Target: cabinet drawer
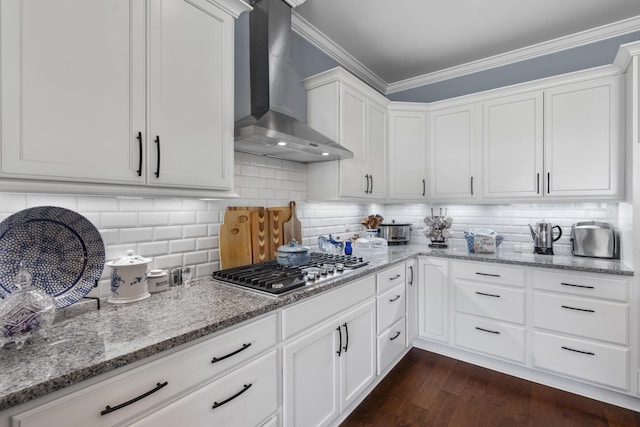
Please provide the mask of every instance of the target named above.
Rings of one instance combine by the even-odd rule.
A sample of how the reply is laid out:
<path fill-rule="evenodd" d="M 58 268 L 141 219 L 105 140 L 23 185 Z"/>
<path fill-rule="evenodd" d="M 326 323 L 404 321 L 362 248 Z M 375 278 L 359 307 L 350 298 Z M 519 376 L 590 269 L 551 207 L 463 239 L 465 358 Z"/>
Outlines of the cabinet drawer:
<path fill-rule="evenodd" d="M 377 302 L 378 324 L 377 333 L 379 334 L 405 315 L 405 284 L 401 284 L 376 297 Z"/>
<path fill-rule="evenodd" d="M 522 363 L 525 359 L 524 345 L 525 339 L 525 328 L 516 326 L 509 325 L 461 315 L 456 315 L 455 319 L 456 345 L 491 355 Z"/>
<path fill-rule="evenodd" d="M 628 305 L 624 304 L 583 298 L 550 294 L 538 292 L 533 293 L 533 321 L 534 327 L 588 338 L 601 340 L 624 345 L 628 343 Z"/>
<path fill-rule="evenodd" d="M 287 339 L 302 331 L 342 312 L 352 306 L 368 298 L 372 298 L 375 293 L 375 276 L 371 275 L 352 283 L 323 294 L 319 296 L 305 301 L 288 308 L 285 308 L 282 312 L 283 326 L 283 339 Z"/>
<path fill-rule="evenodd" d="M 557 273 L 553 272 L 534 270 L 533 275 L 533 288 L 537 289 L 589 297 L 609 299 L 624 302 L 628 301 L 628 280 L 613 278 L 609 276 Z"/>
<path fill-rule="evenodd" d="M 161 426 L 256 426 L 278 410 L 277 380 L 278 368 L 276 350 L 203 387 L 133 423 L 127 425 L 139 427 L 146 426 L 156 427 Z"/>
<path fill-rule="evenodd" d="M 533 365 L 539 368 L 600 384 L 609 386 L 628 391 L 628 349 L 550 334 L 534 331 L 533 336 Z"/>
<path fill-rule="evenodd" d="M 378 351 L 378 374 L 384 371 L 405 349 L 405 319 L 402 318 L 378 337 L 377 345 Z"/>
<path fill-rule="evenodd" d="M 504 267 L 491 263 L 485 263 L 453 262 L 453 277 L 456 279 L 465 279 L 480 282 L 502 285 L 507 285 L 520 287 L 524 287 L 525 279 L 525 269 L 521 268 Z"/>
<path fill-rule="evenodd" d="M 13 417 L 22 426 L 31 427 L 61 425 L 68 427 L 82 427 L 92 425 L 110 425 L 140 412 L 214 375 L 218 375 L 275 345 L 277 341 L 277 322 L 274 314 L 229 332 L 176 352 L 83 389 Z M 122 408 L 104 415 L 99 414 L 108 406 L 115 407 L 157 388 L 155 392 L 144 398 Z M 214 357 L 220 360 L 213 363 Z M 68 416 L 72 411 L 73 417 Z"/>
<path fill-rule="evenodd" d="M 399 264 L 376 274 L 377 288 L 377 292 L 380 293 L 384 292 L 400 283 L 405 283 L 406 275 L 406 271 L 405 264 Z"/>
<path fill-rule="evenodd" d="M 456 281 L 455 286 L 455 307 L 457 312 L 465 313 L 484 317 L 497 320 L 507 321 L 520 324 L 524 324 L 525 318 L 525 294 L 524 290 L 502 287 L 480 284 L 463 281 Z"/>

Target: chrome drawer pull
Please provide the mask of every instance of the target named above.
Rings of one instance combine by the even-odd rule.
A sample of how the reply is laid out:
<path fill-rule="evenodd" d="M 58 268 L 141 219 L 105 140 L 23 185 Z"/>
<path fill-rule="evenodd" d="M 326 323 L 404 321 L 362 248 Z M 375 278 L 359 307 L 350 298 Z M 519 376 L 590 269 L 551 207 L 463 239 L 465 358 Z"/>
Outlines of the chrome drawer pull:
<path fill-rule="evenodd" d="M 591 352 L 574 349 L 564 346 L 560 347 L 564 350 L 570 351 L 582 354 L 588 355 L 595 356 L 595 353 Z"/>
<path fill-rule="evenodd" d="M 594 286 L 590 286 L 584 285 L 573 284 L 561 282 L 560 284 L 566 286 L 582 288 L 589 289 L 594 289 Z"/>
<path fill-rule="evenodd" d="M 390 341 L 392 341 L 396 339 L 400 336 L 401 332 L 399 331 L 397 331 L 395 336 L 391 337 L 390 336 Z"/>
<path fill-rule="evenodd" d="M 476 291 L 475 293 L 479 295 L 491 297 L 500 298 L 500 295 L 492 294 Z"/>
<path fill-rule="evenodd" d="M 213 357 L 211 363 L 215 363 L 235 355 L 248 348 L 251 346 L 251 343 L 247 343 L 242 345 L 242 347 L 224 356 L 220 357 Z"/>
<path fill-rule="evenodd" d="M 212 409 L 215 409 L 225 404 L 238 397 L 249 389 L 252 385 L 252 383 L 244 385 L 242 390 L 230 397 L 219 403 L 215 401 L 213 405 L 212 404 Z"/>
<path fill-rule="evenodd" d="M 480 331 L 486 332 L 494 334 L 498 334 L 499 336 L 500 332 L 499 331 L 495 331 L 487 329 L 485 329 L 480 327 L 476 327 L 474 328 Z"/>
<path fill-rule="evenodd" d="M 164 383 L 157 383 L 156 387 L 128 401 L 118 405 L 114 407 L 107 405 L 103 411 L 99 414 L 102 416 L 118 410 L 123 408 L 140 400 L 158 391 L 169 384 L 165 381 Z"/>
<path fill-rule="evenodd" d="M 565 309 L 568 309 L 578 311 L 586 312 L 595 313 L 595 310 L 589 309 L 585 309 L 562 305 L 561 307 Z"/>
<path fill-rule="evenodd" d="M 397 300 L 402 296 L 400 295 L 395 295 L 397 296 L 391 299 L 389 299 L 389 302 L 393 302 Z"/>
<path fill-rule="evenodd" d="M 477 275 L 493 277 L 502 277 L 498 274 L 493 274 L 477 272 L 475 274 Z"/>
<path fill-rule="evenodd" d="M 398 275 L 389 278 L 390 282 L 391 281 L 395 280 L 401 277 L 401 274 L 396 274 Z"/>

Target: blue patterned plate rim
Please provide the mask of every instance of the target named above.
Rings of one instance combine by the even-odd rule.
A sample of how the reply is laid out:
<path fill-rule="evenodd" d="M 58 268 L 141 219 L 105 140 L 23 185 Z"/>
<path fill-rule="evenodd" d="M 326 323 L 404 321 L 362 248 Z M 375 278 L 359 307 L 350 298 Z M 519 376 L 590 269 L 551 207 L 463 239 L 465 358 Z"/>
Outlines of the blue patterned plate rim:
<path fill-rule="evenodd" d="M 78 301 L 91 291 L 102 274 L 105 260 L 105 248 L 100 233 L 88 219 L 74 211 L 65 208 L 50 206 L 41 206 L 22 210 L 10 216 L 0 223 L 0 297 L 3 298 L 15 288 L 14 284 L 20 261 L 24 262 L 25 268 L 31 273 L 34 286 L 54 296 L 58 308 L 66 307 Z"/>

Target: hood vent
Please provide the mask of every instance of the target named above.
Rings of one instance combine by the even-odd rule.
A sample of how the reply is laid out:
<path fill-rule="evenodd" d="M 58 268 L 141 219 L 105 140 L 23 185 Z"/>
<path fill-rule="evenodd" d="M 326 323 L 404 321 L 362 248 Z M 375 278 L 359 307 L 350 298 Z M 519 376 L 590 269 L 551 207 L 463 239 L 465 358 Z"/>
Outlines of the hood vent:
<path fill-rule="evenodd" d="M 250 14 L 250 62 L 251 114 L 235 123 L 235 150 L 248 153 L 262 155 L 280 159 L 306 163 L 353 158 L 353 153 L 310 127 L 291 116 L 289 97 L 293 88 L 291 82 L 295 82 L 290 60 L 291 7 L 282 0 L 257 0 L 251 3 L 254 9 Z"/>

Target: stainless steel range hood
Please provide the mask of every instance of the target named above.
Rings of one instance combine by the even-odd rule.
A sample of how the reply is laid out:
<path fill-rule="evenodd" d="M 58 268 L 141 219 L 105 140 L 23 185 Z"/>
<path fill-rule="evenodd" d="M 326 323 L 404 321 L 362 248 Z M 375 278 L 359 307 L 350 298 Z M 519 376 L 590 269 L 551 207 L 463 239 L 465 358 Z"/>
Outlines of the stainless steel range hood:
<path fill-rule="evenodd" d="M 353 158 L 353 153 L 290 115 L 290 97 L 295 79 L 290 60 L 291 7 L 282 0 L 256 0 L 251 2 L 253 10 L 250 14 L 250 62 L 251 114 L 235 123 L 235 151 L 306 163 Z"/>

